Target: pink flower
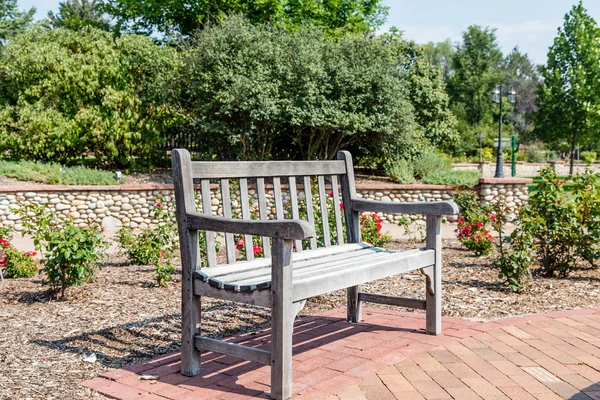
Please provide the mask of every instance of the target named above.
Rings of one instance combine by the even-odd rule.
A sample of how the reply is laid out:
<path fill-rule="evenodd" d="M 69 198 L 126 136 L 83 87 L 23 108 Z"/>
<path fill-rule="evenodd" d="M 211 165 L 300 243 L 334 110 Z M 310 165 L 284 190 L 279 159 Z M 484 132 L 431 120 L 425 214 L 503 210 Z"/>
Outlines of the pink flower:
<path fill-rule="evenodd" d="M 261 246 L 255 245 L 254 244 L 253 249 L 254 256 L 256 256 L 263 252 L 263 248 Z"/>
<path fill-rule="evenodd" d="M 155 204 L 155 207 L 162 208 L 162 203 L 157 201 Z"/>
<path fill-rule="evenodd" d="M 329 194 L 330 197 L 333 197 L 334 195 L 333 191 L 330 191 Z"/>
<path fill-rule="evenodd" d="M 478 227 L 482 227 L 483 225 L 483 223 L 479 221 L 476 223 L 477 228 Z"/>
<path fill-rule="evenodd" d="M 343 202 L 340 202 L 340 209 L 343 210 L 344 210 L 344 206 Z"/>
<path fill-rule="evenodd" d="M 493 215 L 491 215 L 490 218 L 491 221 L 495 221 L 496 219 L 497 218 Z"/>
<path fill-rule="evenodd" d="M 243 238 L 242 238 L 237 242 L 236 247 L 236 249 L 241 250 L 244 246 L 245 243 Z"/>

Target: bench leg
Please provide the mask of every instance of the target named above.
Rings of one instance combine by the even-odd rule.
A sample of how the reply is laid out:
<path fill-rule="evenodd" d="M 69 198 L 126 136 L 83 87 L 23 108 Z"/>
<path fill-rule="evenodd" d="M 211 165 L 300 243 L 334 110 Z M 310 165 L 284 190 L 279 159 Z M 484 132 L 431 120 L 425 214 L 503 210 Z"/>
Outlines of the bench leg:
<path fill-rule="evenodd" d="M 347 288 L 347 318 L 348 322 L 355 323 L 359 323 L 362 319 L 362 308 L 361 303 L 359 300 L 359 293 L 361 289 L 360 285 Z"/>
<path fill-rule="evenodd" d="M 295 316 L 299 306 L 292 303 L 292 240 L 274 239 L 272 251 L 272 300 L 271 319 L 272 329 L 271 372 L 271 398 L 278 400 L 289 400 L 292 396 L 292 341 Z"/>
<path fill-rule="evenodd" d="M 428 215 L 426 224 L 427 228 L 426 248 L 435 250 L 435 265 L 423 269 L 426 276 L 426 333 L 436 335 L 440 334 L 442 330 L 441 313 L 442 294 L 441 273 L 442 262 L 441 245 L 441 216 Z"/>
<path fill-rule="evenodd" d="M 200 362 L 200 353 L 195 346 L 195 335 L 200 334 L 201 314 L 201 297 L 194 294 L 193 285 L 193 273 L 197 264 L 198 256 L 198 239 L 197 232 L 189 232 L 189 236 L 182 247 L 182 324 L 181 355 L 182 359 L 181 364 L 181 374 L 187 376 L 194 376 L 200 373 L 201 369 Z"/>

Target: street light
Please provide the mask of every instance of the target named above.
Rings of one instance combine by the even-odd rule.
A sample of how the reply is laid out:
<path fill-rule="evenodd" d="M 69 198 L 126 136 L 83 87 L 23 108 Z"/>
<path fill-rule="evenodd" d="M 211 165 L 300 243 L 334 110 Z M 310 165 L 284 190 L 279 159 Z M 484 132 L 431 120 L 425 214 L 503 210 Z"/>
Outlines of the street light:
<path fill-rule="evenodd" d="M 514 104 L 516 101 L 516 95 L 515 91 L 510 87 L 507 94 L 503 92 L 504 88 L 503 84 L 496 87 L 492 93 L 492 101 L 499 104 L 500 111 L 499 118 L 499 126 L 498 147 L 496 167 L 495 178 L 504 178 L 503 169 L 503 164 L 502 141 L 502 118 L 503 106 L 502 99 L 505 94 L 509 103 Z"/>

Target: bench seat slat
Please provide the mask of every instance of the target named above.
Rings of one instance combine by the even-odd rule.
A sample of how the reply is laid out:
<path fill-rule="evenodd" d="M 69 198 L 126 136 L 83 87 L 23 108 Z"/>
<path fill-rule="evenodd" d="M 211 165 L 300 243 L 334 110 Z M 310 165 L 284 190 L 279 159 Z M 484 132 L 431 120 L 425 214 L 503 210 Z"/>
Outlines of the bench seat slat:
<path fill-rule="evenodd" d="M 357 281 L 363 283 L 416 269 L 427 267 L 434 264 L 434 254 L 433 250 L 418 249 L 406 251 L 397 251 L 387 250 L 371 247 L 366 247 L 360 250 L 354 250 L 328 257 L 310 258 L 294 262 L 293 291 L 294 301 L 302 300 L 314 296 L 347 287 Z M 216 289 L 232 293 L 257 291 L 270 288 L 270 263 L 265 264 L 261 263 L 260 268 L 226 275 L 215 276 L 211 273 L 211 269 L 206 269 L 201 272 L 196 272 L 195 276 L 197 281 Z M 312 252 L 304 252 L 293 256 L 303 256 Z M 257 265 L 259 261 L 267 262 L 271 259 L 253 261 Z M 347 245 L 334 247 L 348 247 Z"/>

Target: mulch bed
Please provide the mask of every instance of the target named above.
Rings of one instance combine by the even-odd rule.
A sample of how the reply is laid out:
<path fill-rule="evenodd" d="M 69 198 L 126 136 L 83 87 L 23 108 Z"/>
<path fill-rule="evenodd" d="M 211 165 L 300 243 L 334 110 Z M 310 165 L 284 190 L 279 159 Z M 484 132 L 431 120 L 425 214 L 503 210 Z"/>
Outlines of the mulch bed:
<path fill-rule="evenodd" d="M 166 288 L 155 288 L 153 282 L 153 272 L 150 267 L 129 265 L 121 255 L 111 255 L 95 282 L 70 290 L 68 301 L 55 301 L 41 284 L 40 277 L 8 281 L 0 290 L 0 399 L 53 399 L 104 398 L 77 384 L 106 371 L 175 351 L 179 348 L 180 320 L 180 275 Z M 568 279 L 535 278 L 523 293 L 513 294 L 498 282 L 496 270 L 490 266 L 490 259 L 474 257 L 460 247 L 456 240 L 447 240 L 444 245 L 443 314 L 452 317 L 487 319 L 542 312 L 600 306 L 600 270 L 583 268 L 574 272 Z M 260 329 L 268 326 L 268 310 L 226 302 L 206 300 L 203 316 L 204 334 L 219 336 Z M 424 277 L 418 274 L 409 274 L 368 284 L 366 290 L 386 294 L 400 294 L 407 297 L 422 297 L 424 293 Z M 345 305 L 345 293 L 340 291 L 308 301 L 303 315 L 312 314 Z M 403 241 L 393 241 L 389 248 L 415 247 Z"/>

